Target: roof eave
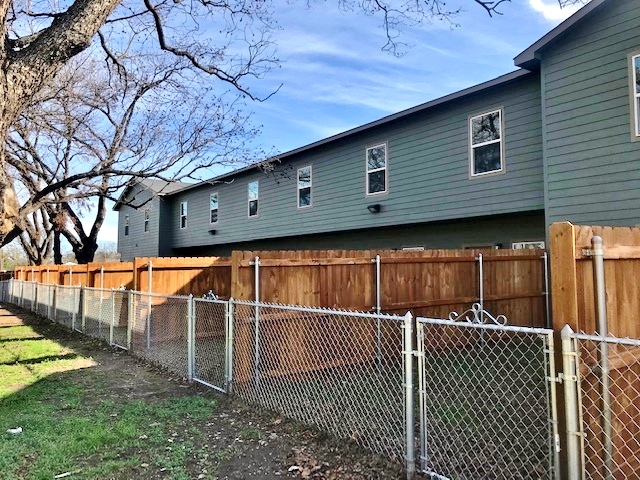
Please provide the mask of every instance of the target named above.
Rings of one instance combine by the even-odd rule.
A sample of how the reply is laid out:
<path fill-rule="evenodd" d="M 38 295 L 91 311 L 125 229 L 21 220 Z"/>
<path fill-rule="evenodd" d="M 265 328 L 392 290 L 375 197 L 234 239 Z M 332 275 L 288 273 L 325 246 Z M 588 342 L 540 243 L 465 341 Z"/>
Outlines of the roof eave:
<path fill-rule="evenodd" d="M 591 0 L 590 2 L 541 38 L 526 49 L 514 58 L 514 64 L 521 68 L 525 68 L 530 70 L 539 68 L 540 59 L 538 55 L 540 51 L 556 41 L 559 37 L 598 8 L 609 0 Z"/>

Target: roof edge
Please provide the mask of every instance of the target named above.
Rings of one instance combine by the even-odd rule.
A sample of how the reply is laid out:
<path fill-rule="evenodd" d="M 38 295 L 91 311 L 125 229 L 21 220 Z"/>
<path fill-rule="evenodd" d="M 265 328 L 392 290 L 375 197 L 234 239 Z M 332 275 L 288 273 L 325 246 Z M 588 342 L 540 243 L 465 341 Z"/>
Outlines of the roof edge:
<path fill-rule="evenodd" d="M 531 70 L 537 68 L 539 64 L 538 52 L 553 42 L 557 38 L 593 12 L 609 0 L 591 0 L 589 3 L 581 8 L 575 13 L 530 46 L 514 58 L 514 64 L 519 67 Z"/>
<path fill-rule="evenodd" d="M 435 107 L 464 97 L 469 95 L 513 81 L 526 76 L 534 74 L 534 72 L 524 69 L 519 69 L 490 80 L 410 108 L 334 135 L 286 152 L 275 157 L 282 160 L 287 158 L 347 137 L 391 122 Z M 167 195 L 175 195 L 201 186 L 206 183 L 217 182 L 228 178 L 260 167 L 266 161 L 261 161 L 195 184 L 167 193 Z"/>

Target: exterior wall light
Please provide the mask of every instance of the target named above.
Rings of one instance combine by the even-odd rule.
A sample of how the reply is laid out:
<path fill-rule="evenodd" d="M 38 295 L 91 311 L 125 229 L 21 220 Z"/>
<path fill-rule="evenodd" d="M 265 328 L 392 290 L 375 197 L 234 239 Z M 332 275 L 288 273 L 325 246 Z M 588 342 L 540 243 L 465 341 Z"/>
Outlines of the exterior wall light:
<path fill-rule="evenodd" d="M 368 205 L 367 208 L 370 213 L 378 213 L 380 212 L 382 207 L 381 204 L 370 204 L 372 205 Z"/>

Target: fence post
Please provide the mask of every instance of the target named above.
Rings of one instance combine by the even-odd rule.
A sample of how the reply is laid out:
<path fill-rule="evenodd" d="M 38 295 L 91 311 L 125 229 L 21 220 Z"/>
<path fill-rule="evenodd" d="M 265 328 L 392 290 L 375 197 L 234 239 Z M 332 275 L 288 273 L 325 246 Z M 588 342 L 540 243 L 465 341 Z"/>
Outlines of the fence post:
<path fill-rule="evenodd" d="M 403 340 L 404 344 L 403 349 L 404 360 L 403 358 L 405 377 L 405 430 L 406 434 L 405 447 L 405 467 L 407 480 L 413 480 L 415 473 L 415 459 L 414 418 L 413 397 L 414 393 L 413 386 L 413 319 L 411 312 L 407 312 L 404 318 L 404 322 L 403 326 L 404 332 Z"/>
<path fill-rule="evenodd" d="M 77 316 L 78 310 L 80 310 L 81 318 L 84 316 L 85 309 L 81 307 L 83 307 L 84 300 L 84 296 L 80 295 L 80 298 L 75 298 L 78 290 L 71 286 L 72 292 L 72 307 L 71 329 L 76 331 L 76 326 Z M 80 287 L 80 293 L 81 295 L 83 287 Z M 78 304 L 78 309 L 75 308 Z"/>
<path fill-rule="evenodd" d="M 583 472 L 581 472 L 581 455 L 580 451 L 581 437 L 581 432 L 579 424 L 578 392 L 577 361 L 577 354 L 572 336 L 574 332 L 568 324 L 561 330 L 563 366 L 563 376 L 565 408 L 567 463 L 567 478 L 572 479 L 578 479 L 583 478 Z"/>
<path fill-rule="evenodd" d="M 58 286 L 54 284 L 53 289 L 53 317 L 51 320 L 56 323 L 57 317 L 58 297 Z"/>
<path fill-rule="evenodd" d="M 193 380 L 195 363 L 195 332 L 194 299 L 193 294 L 189 294 L 187 301 L 187 379 L 190 383 Z"/>
<path fill-rule="evenodd" d="M 83 333 L 86 332 L 86 296 L 84 290 L 83 293 L 81 297 L 81 328 Z"/>
<path fill-rule="evenodd" d="M 601 379 L 602 413 L 602 442 L 604 447 L 603 452 L 603 479 L 612 480 L 612 468 L 613 462 L 611 397 L 610 392 L 609 369 L 609 347 L 607 341 L 600 341 L 598 351 Z M 598 335 L 604 337 L 608 336 L 608 329 L 606 299 L 606 290 L 604 272 L 604 260 L 603 241 L 600 236 L 595 236 L 591 239 L 593 250 L 592 255 L 594 278 L 594 283 L 598 331 Z"/>
<path fill-rule="evenodd" d="M 128 308 L 127 331 L 127 348 L 131 353 L 132 347 L 132 341 L 133 325 L 135 317 L 134 312 L 135 304 L 133 291 L 130 290 L 128 293 Z"/>
<path fill-rule="evenodd" d="M 114 343 L 114 339 L 115 317 L 115 289 L 111 288 L 111 312 L 110 333 L 110 337 L 109 342 L 112 347 Z"/>
<path fill-rule="evenodd" d="M 254 265 L 254 280 L 255 284 L 254 288 L 255 298 L 254 333 L 254 377 L 256 386 L 259 386 L 260 380 L 260 308 L 258 304 L 260 301 L 260 258 L 256 256 L 253 263 Z"/>
<path fill-rule="evenodd" d="M 234 313 L 235 311 L 233 298 L 230 298 L 226 305 L 226 331 L 225 335 L 226 345 L 225 380 L 225 391 L 230 394 L 232 392 L 233 382 L 233 363 L 234 333 Z"/>

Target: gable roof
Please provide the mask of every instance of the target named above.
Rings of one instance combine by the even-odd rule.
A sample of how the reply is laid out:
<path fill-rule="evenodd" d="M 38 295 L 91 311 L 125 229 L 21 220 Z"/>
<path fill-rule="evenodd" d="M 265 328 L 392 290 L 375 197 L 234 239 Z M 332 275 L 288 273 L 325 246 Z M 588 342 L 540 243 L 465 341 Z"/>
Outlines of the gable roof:
<path fill-rule="evenodd" d="M 562 35 L 610 0 L 591 0 L 590 2 L 548 33 L 534 43 L 514 58 L 514 63 L 516 66 L 530 70 L 538 70 L 540 61 L 539 53 L 544 49 L 556 42 Z"/>
<path fill-rule="evenodd" d="M 133 185 L 127 186 L 118 198 L 118 199 L 113 208 L 114 211 L 118 211 L 123 204 L 126 197 L 134 186 L 142 185 L 147 190 L 153 191 L 156 195 L 161 196 L 167 195 L 192 184 L 178 181 L 172 182 L 165 181 L 165 180 L 145 178 Z"/>

